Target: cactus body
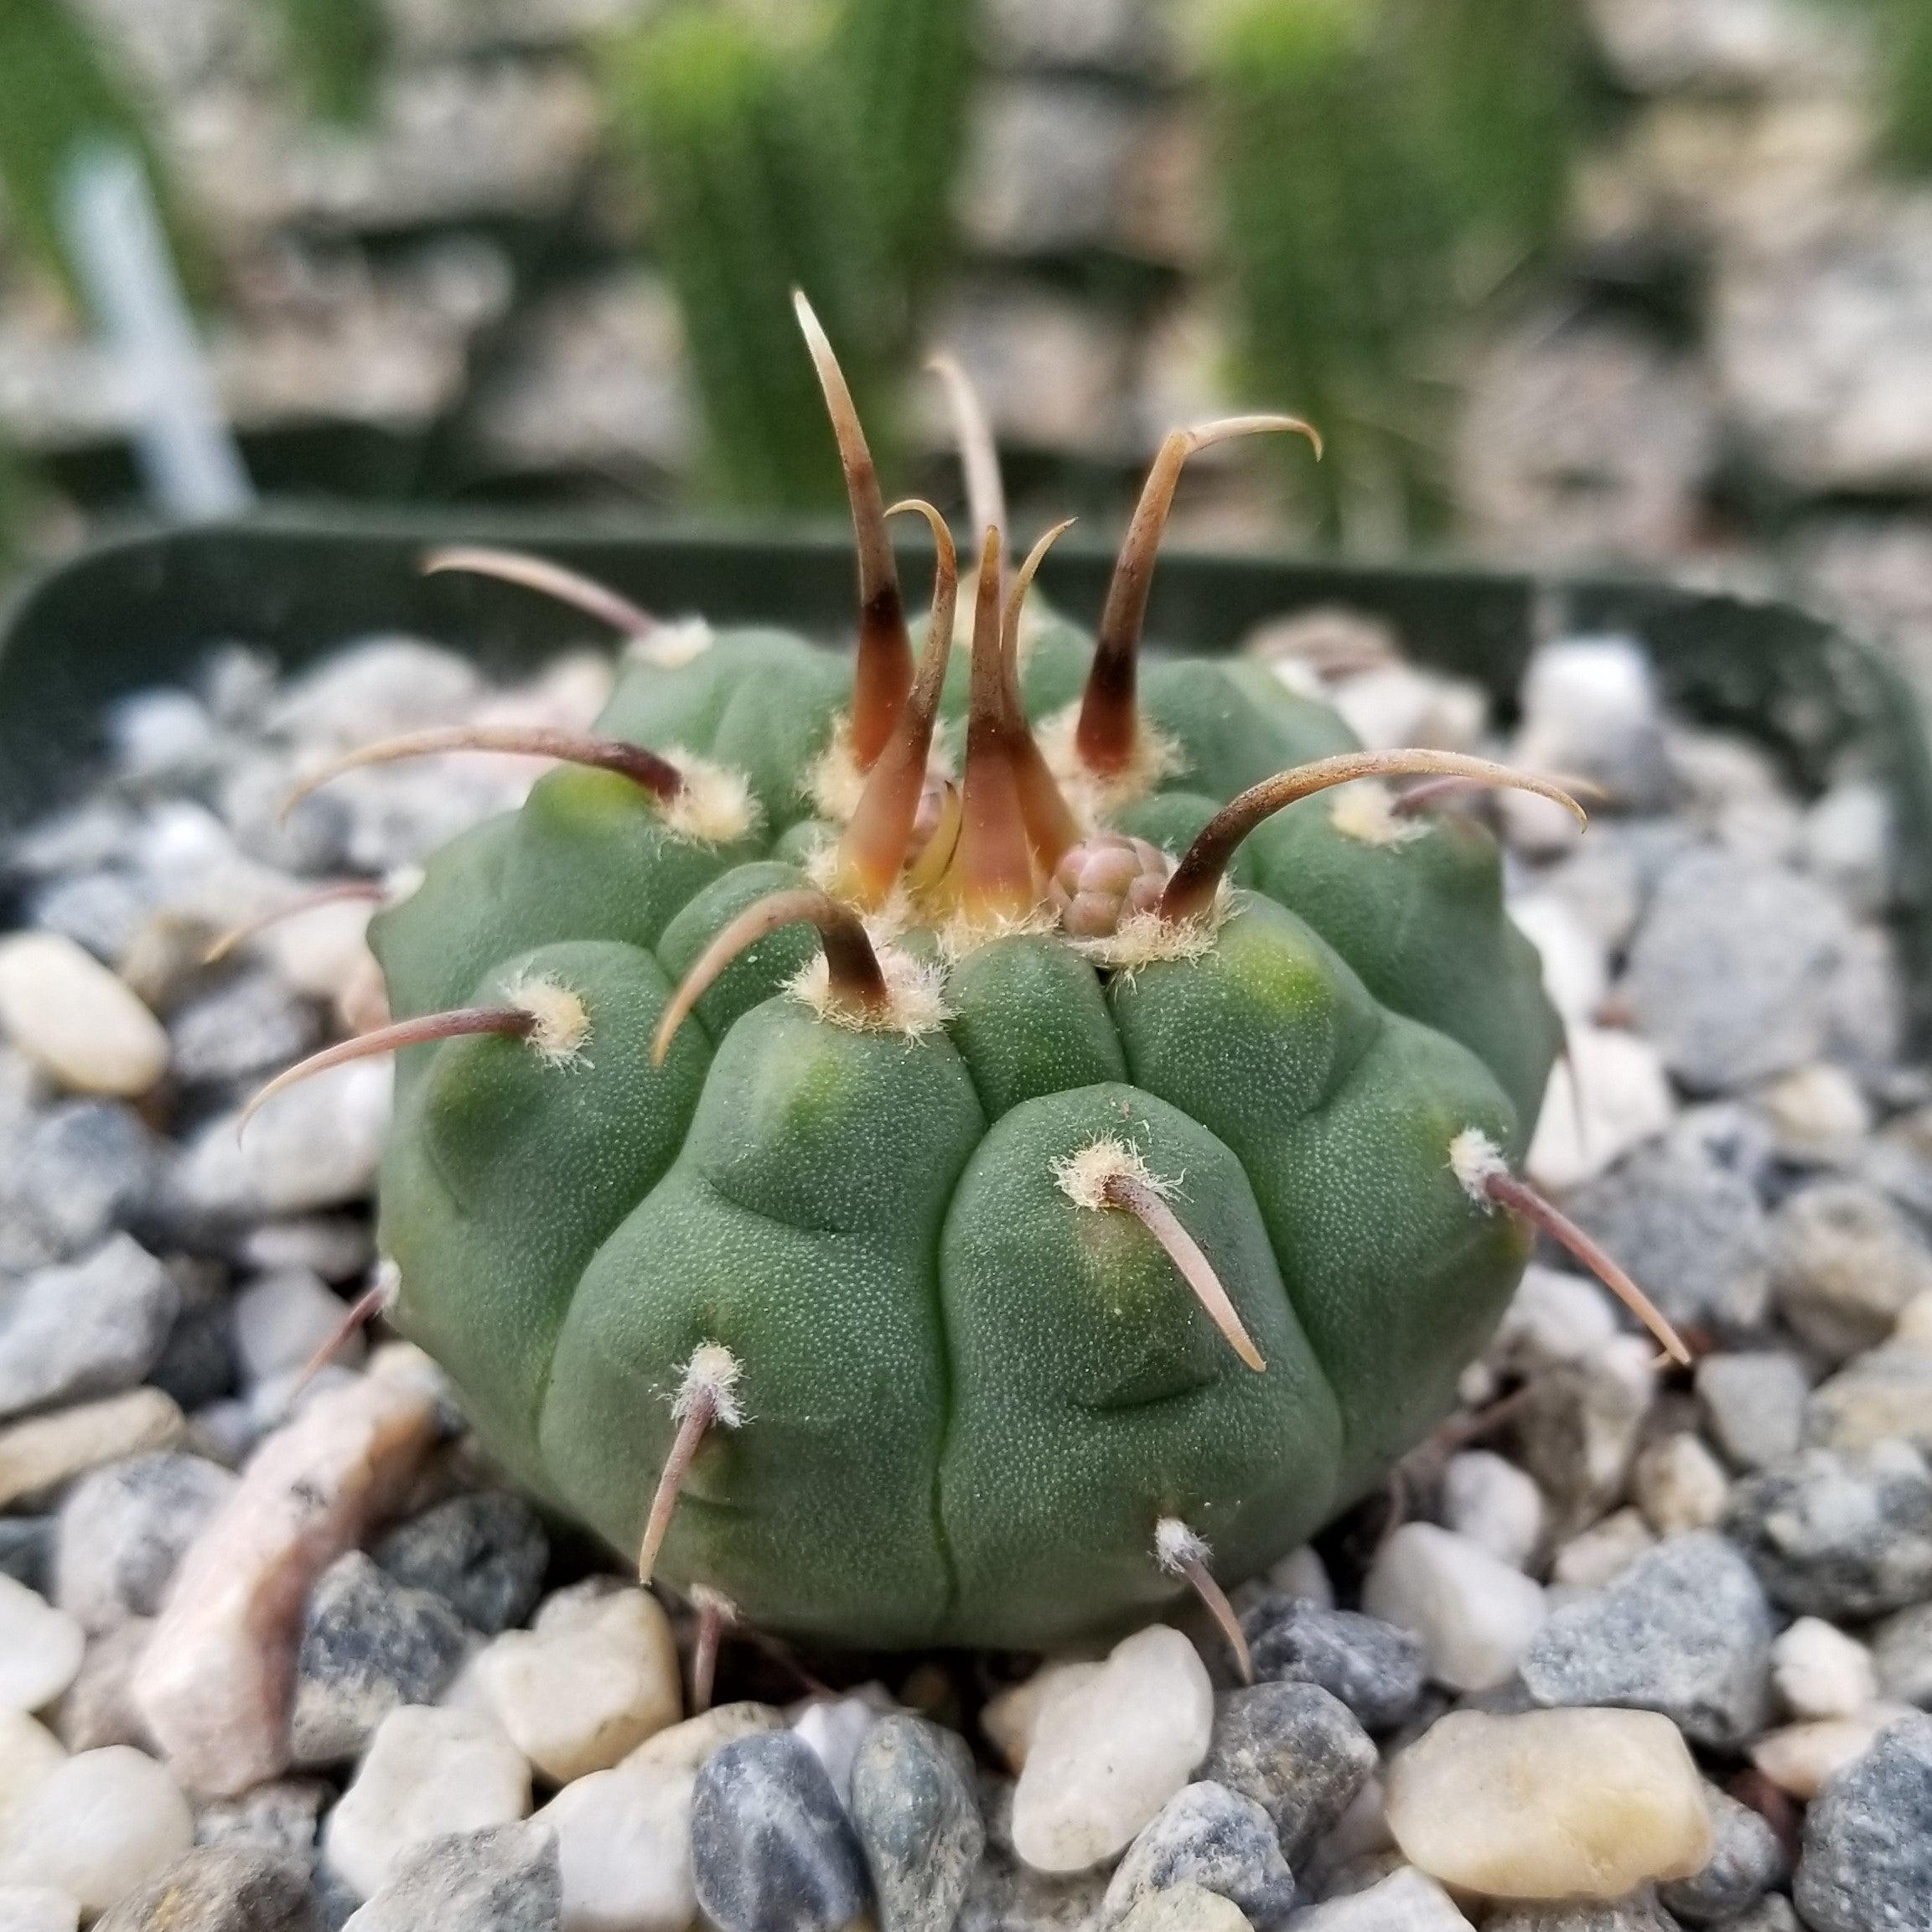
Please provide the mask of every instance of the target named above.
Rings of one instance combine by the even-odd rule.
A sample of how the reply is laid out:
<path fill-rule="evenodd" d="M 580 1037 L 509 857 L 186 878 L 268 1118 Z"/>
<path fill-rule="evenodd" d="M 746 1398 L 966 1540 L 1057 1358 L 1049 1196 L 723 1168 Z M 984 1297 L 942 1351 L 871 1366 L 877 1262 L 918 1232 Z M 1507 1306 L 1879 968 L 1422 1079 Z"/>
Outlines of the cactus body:
<path fill-rule="evenodd" d="M 841 1643 L 1045 1647 L 1169 1608 L 1178 1592 L 1254 1573 L 1366 1490 L 1444 1413 L 1520 1274 L 1531 1230 L 1505 1207 L 1560 1034 L 1531 950 L 1504 914 L 1498 851 L 1484 831 L 1344 780 L 1420 769 L 1518 781 L 1448 754 L 1355 754 L 1339 721 L 1248 663 L 1134 657 L 1147 576 L 1179 458 L 1157 464 L 1093 646 L 1070 624 L 1005 588 L 995 541 L 982 554 L 966 691 L 945 683 L 954 573 L 943 525 L 936 601 L 915 674 L 868 467 L 847 405 L 840 427 L 862 543 L 859 664 L 774 630 L 723 633 L 687 662 L 629 666 L 597 728 L 512 811 L 456 839 L 371 929 L 399 1022 L 367 1044 L 399 1049 L 396 1117 L 381 1180 L 381 1242 L 400 1271 L 394 1319 L 444 1365 L 482 1439 L 519 1477 L 671 1583 L 765 1629 Z M 1242 419 L 1170 440 L 1185 450 L 1276 419 Z"/>

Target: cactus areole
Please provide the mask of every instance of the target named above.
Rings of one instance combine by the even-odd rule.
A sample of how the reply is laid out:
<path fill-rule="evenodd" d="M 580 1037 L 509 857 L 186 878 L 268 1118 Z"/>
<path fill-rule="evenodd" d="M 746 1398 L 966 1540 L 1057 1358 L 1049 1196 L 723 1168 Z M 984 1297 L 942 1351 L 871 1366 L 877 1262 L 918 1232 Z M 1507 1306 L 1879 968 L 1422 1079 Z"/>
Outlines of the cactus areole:
<path fill-rule="evenodd" d="M 1498 848 L 1478 822 L 1397 789 L 1408 774 L 1556 788 L 1443 753 L 1360 753 L 1338 718 L 1251 662 L 1137 655 L 1157 541 L 1183 460 L 1206 441 L 1289 421 L 1247 417 L 1168 439 L 1128 534 L 1095 644 L 1026 594 L 1034 562 L 1007 569 L 982 446 L 974 497 L 982 540 L 956 652 L 953 544 L 936 512 L 934 608 L 919 638 L 904 613 L 877 480 L 831 350 L 800 303 L 851 485 L 862 595 L 855 658 L 776 630 L 671 631 L 602 593 L 593 609 L 637 636 L 593 734 L 453 732 L 374 745 L 346 763 L 474 744 L 557 757 L 522 806 L 457 837 L 371 928 L 396 1021 L 321 1058 L 397 1051 L 397 1110 L 381 1176 L 380 1243 L 396 1271 L 391 1318 L 446 1369 L 481 1440 L 518 1479 L 704 1608 L 773 1633 L 843 1645 L 1044 1647 L 1158 1614 L 1266 1567 L 1367 1490 L 1443 1416 L 1519 1279 L 1543 1204 L 1515 1177 L 1562 1034 L 1532 949 L 1505 916 Z M 593 600 L 554 567 L 470 555 L 447 561 Z"/>

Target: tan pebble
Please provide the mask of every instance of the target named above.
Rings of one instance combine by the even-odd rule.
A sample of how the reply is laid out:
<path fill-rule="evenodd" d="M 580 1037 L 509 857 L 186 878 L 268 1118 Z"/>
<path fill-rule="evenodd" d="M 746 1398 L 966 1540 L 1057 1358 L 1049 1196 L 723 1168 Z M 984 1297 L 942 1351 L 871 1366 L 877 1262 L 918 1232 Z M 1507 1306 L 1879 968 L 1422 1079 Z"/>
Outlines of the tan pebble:
<path fill-rule="evenodd" d="M 134 1702 L 177 1774 L 190 1789 L 227 1796 L 279 1774 L 288 1764 L 287 1721 L 298 1621 L 313 1579 L 396 1501 L 417 1472 L 437 1433 L 437 1410 L 432 1396 L 403 1382 L 366 1376 L 316 1396 L 293 1422 L 267 1438 L 248 1463 L 235 1491 L 196 1538 L 181 1562 L 147 1653 L 135 1673 Z"/>
<path fill-rule="evenodd" d="M 679 1660 L 670 1622 L 655 1598 L 638 1588 L 604 1591 L 594 1579 L 553 1595 L 539 1610 L 531 1629 L 503 1632 L 474 1660 L 474 1676 L 500 1723 L 519 1749 L 545 1774 L 562 1784 L 614 1765 L 645 1739 L 677 1722 L 682 1714 Z"/>
<path fill-rule="evenodd" d="M 177 1404 L 159 1389 L 141 1387 L 102 1401 L 81 1404 L 19 1422 L 0 1432 L 0 1508 L 37 1505 L 74 1477 L 107 1463 L 144 1451 L 171 1447 L 185 1436 L 187 1422 Z"/>
<path fill-rule="evenodd" d="M 1189 1883 L 1152 1892 L 1117 1922 L 1116 1932 L 1252 1932 L 1251 1923 L 1237 1905 L 1225 1897 Z"/>
<path fill-rule="evenodd" d="M 51 1078 L 70 1090 L 131 1097 L 144 1094 L 158 1083 L 168 1066 L 169 1043 L 165 1029 L 128 986 L 71 940 L 53 932 L 21 932 L 0 941 L 0 1025 L 20 1050 Z"/>
<path fill-rule="evenodd" d="M 1688 1877 L 1701 1870 L 1712 1852 L 1713 1832 L 1696 1764 L 1675 1724 L 1655 1712 L 1573 1708 L 1497 1717 L 1475 1712 L 1451 1712 L 1395 1759 L 1387 1778 L 1386 1815 L 1396 1841 L 1413 1865 L 1451 1887 L 1504 1898 L 1618 1898 L 1646 1881 Z"/>
<path fill-rule="evenodd" d="M 786 1727 L 784 1713 L 775 1707 L 747 1700 L 721 1706 L 661 1730 L 637 1746 L 623 1760 L 624 1766 L 652 1765 L 695 1772 L 717 1750 L 742 1737 Z"/>
<path fill-rule="evenodd" d="M 1800 1722 L 1767 1733 L 1751 1746 L 1749 1754 L 1754 1765 L 1784 1791 L 1803 1802 L 1815 1798 L 1829 1779 L 1866 1751 L 1885 1727 L 1914 1714 L 1909 1707 L 1894 1704 L 1876 1704 L 1855 1715 Z"/>

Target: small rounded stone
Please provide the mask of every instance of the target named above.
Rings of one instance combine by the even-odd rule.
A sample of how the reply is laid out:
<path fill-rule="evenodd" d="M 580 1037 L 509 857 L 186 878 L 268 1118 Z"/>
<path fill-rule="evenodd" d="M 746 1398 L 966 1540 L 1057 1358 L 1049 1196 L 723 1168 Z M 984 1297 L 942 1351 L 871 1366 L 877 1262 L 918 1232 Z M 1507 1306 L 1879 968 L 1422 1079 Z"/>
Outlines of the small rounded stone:
<path fill-rule="evenodd" d="M 0 942 L 0 1028 L 49 1077 L 72 1091 L 132 1097 L 148 1092 L 167 1071 L 169 1053 L 168 1033 L 130 987 L 74 941 L 50 931 L 15 933 Z"/>
<path fill-rule="evenodd" d="M 85 1646 L 85 1633 L 79 1621 L 49 1605 L 39 1593 L 0 1574 L 0 1707 L 33 1712 L 48 1705 L 72 1681 L 80 1667 Z"/>
<path fill-rule="evenodd" d="M 85 1914 L 100 1913 L 156 1877 L 194 1844 L 194 1819 L 187 1800 L 168 1772 L 153 1758 L 127 1746 L 114 1746 L 76 1754 L 55 1769 L 31 1796 L 11 1808 L 0 1826 L 0 1883 L 51 1886 L 76 1898 Z"/>
<path fill-rule="evenodd" d="M 722 1932 L 837 1932 L 868 1908 L 871 1892 L 861 1846 L 817 1756 L 795 1733 L 783 1732 L 744 1737 L 715 1753 L 697 1774 L 692 1801 L 690 1841 L 695 1891 L 702 1912 Z"/>
<path fill-rule="evenodd" d="M 1543 1623 L 1547 1607 L 1541 1587 L 1479 1545 L 1433 1525 L 1414 1521 L 1400 1526 L 1379 1547 L 1364 1584 L 1362 1603 L 1369 1614 L 1411 1632 L 1422 1641 L 1435 1680 L 1453 1691 L 1481 1692 L 1507 1681 L 1524 1650 Z"/>
<path fill-rule="evenodd" d="M 1676 1725 L 1653 1712 L 1571 1709 L 1500 1717 L 1462 1711 L 1446 1716 L 1394 1761 L 1387 1782 L 1387 1821 L 1399 1847 L 1415 1865 L 1446 1884 L 1502 1898 L 1618 1898 L 1649 1880 L 1691 1877 L 1708 1862 L 1714 1837 L 1696 1768 Z"/>

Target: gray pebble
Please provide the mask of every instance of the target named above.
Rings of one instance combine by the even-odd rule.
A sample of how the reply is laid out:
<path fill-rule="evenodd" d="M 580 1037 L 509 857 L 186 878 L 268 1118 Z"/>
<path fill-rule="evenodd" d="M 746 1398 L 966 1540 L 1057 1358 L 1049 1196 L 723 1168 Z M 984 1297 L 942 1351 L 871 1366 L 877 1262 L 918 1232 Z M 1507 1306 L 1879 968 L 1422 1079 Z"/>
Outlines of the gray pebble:
<path fill-rule="evenodd" d="M 0 1572 L 45 1596 L 48 1593 L 47 1577 L 51 1568 L 54 1536 L 54 1519 L 50 1516 L 0 1516 Z"/>
<path fill-rule="evenodd" d="M 36 1122 L 20 1150 L 13 1184 L 17 1202 L 34 1216 L 61 1259 L 70 1258 L 100 1242 L 111 1230 L 137 1225 L 156 1191 L 165 1163 L 165 1149 L 131 1106 L 117 1101 L 76 1099 L 49 1108 Z"/>
<path fill-rule="evenodd" d="M 1876 1189 L 1852 1181 L 1826 1180 L 1800 1189 L 1781 1204 L 1769 1225 L 1772 1283 L 1779 1311 L 1795 1334 L 1836 1363 L 1887 1339 L 1899 1313 L 1917 1294 L 1932 1290 L 1932 1254 L 1900 1210 Z"/>
<path fill-rule="evenodd" d="M 1296 1904 L 1296 1885 L 1268 1815 L 1258 1804 L 1216 1782 L 1191 1783 L 1174 1796 L 1129 1845 L 1107 1888 L 1102 1908 L 1102 1926 L 1116 1925 L 1144 1899 L 1158 1892 L 1189 1884 L 1225 1897 L 1239 1907 L 1258 1932 L 1270 1932 L 1283 1922 Z"/>
<path fill-rule="evenodd" d="M 1769 1295 L 1767 1220 L 1751 1179 L 1720 1158 L 1704 1136 L 1681 1130 L 1636 1152 L 1608 1174 L 1577 1190 L 1568 1204 L 1576 1217 L 1646 1289 L 1673 1321 L 1709 1328 L 1727 1337 L 1748 1333 L 1763 1322 Z"/>
<path fill-rule="evenodd" d="M 1209 1752 L 1197 1774 L 1259 1803 L 1273 1822 L 1283 1853 L 1292 1867 L 1297 1867 L 1337 1821 L 1378 1765 L 1374 1743 L 1340 1701 L 1317 1685 L 1277 1681 L 1228 1693 L 1219 1698 Z"/>
<path fill-rule="evenodd" d="M 153 891 L 149 884 L 118 867 L 108 866 L 51 880 L 30 896 L 26 910 L 28 924 L 61 934 L 103 961 L 117 963 L 126 957 L 153 910 Z"/>
<path fill-rule="evenodd" d="M 319 1042 L 321 1028 L 317 1012 L 268 971 L 241 972 L 184 1003 L 170 1018 L 171 1070 L 184 1085 L 220 1086 L 256 1081 L 303 1056 Z"/>
<path fill-rule="evenodd" d="M 472 1627 L 489 1635 L 524 1622 L 539 1598 L 549 1556 L 546 1536 L 535 1512 L 522 1498 L 507 1491 L 489 1490 L 463 1494 L 426 1510 L 393 1530 L 374 1547 L 375 1559 L 396 1582 L 443 1598 Z"/>
<path fill-rule="evenodd" d="M 297 1764 L 313 1768 L 346 1761 L 364 1748 L 385 1716 L 404 1704 L 432 1704 L 456 1674 L 469 1646 L 470 1636 L 461 1619 L 438 1597 L 401 1586 L 361 1551 L 352 1550 L 325 1569 L 308 1597 L 298 1646 L 289 1735 L 292 1754 Z"/>
<path fill-rule="evenodd" d="M 1924 1453 L 1932 1453 L 1932 1356 L 1914 1344 L 1879 1346 L 1854 1359 L 1812 1391 L 1804 1413 L 1804 1439 L 1807 1445 L 1849 1450 L 1867 1448 L 1888 1437 L 1909 1441 Z"/>
<path fill-rule="evenodd" d="M 306 1869 L 299 1863 L 261 1851 L 236 1847 L 203 1847 L 189 1852 L 148 1884 L 117 1903 L 96 1922 L 96 1932 L 316 1932 Z"/>
<path fill-rule="evenodd" d="M 1733 1465 L 1746 1471 L 1763 1468 L 1794 1453 L 1800 1448 L 1808 1380 L 1802 1365 L 1794 1355 L 1777 1350 L 1707 1354 L 1696 1365 L 1694 1385 L 1712 1437 Z"/>
<path fill-rule="evenodd" d="M 1692 1741 L 1721 1748 L 1737 1746 L 1762 1729 L 1769 1716 L 1772 1618 L 1763 1588 L 1744 1557 L 1722 1537 L 1707 1531 L 1671 1538 L 1643 1557 L 1603 1591 L 1554 1612 L 1531 1641 L 1519 1664 L 1520 1679 L 1536 1702 L 1545 1707 L 1607 1706 L 1653 1710 L 1669 1716 Z"/>
<path fill-rule="evenodd" d="M 282 1779 L 258 1784 L 233 1799 L 210 1800 L 196 1814 L 195 1835 L 198 1844 L 260 1850 L 295 1861 L 307 1872 L 315 1865 L 319 1821 L 324 1809 L 335 1799 L 334 1789 L 319 1779 Z"/>
<path fill-rule="evenodd" d="M 699 1906 L 721 1932 L 837 1932 L 870 1904 L 869 1883 L 861 1847 L 820 1759 L 795 1732 L 755 1734 L 735 1741 L 712 1755 L 698 1772 L 692 1802 L 691 1841 L 693 1873 Z"/>
<path fill-rule="evenodd" d="M 1754 1904 L 1787 1874 L 1787 1859 L 1777 1835 L 1762 1815 L 1714 1787 L 1707 1786 L 1704 1794 L 1716 1835 L 1712 1856 L 1702 1871 L 1691 1878 L 1670 1882 L 1659 1888 L 1660 1901 L 1685 1924 L 1703 1927 L 1727 1921 Z"/>
<path fill-rule="evenodd" d="M 1105 1870 L 1061 1878 L 1035 1872 L 1018 1859 L 1011 1841 L 1011 1815 L 1014 1786 L 1012 1781 L 989 1773 L 981 1774 L 981 1810 L 986 1823 L 987 1848 L 973 1873 L 954 1932 L 1091 1932 L 1098 1919 L 1107 1878 Z"/>
<path fill-rule="evenodd" d="M 185 1412 L 199 1410 L 232 1394 L 236 1388 L 237 1367 L 232 1339 L 231 1312 L 227 1296 L 204 1282 L 183 1285 L 180 1306 L 161 1354 L 147 1375 L 145 1380 L 171 1396 Z"/>
<path fill-rule="evenodd" d="M 1882 1696 L 1893 1701 L 1932 1707 L 1932 1601 L 1899 1611 L 1879 1626 L 1872 1639 L 1873 1653 Z"/>
<path fill-rule="evenodd" d="M 1771 1893 L 1741 1914 L 1722 1922 L 1716 1932 L 1805 1932 L 1792 1902 L 1781 1893 Z"/>
<path fill-rule="evenodd" d="M 1508 1906 L 1484 1921 L 1486 1932 L 1676 1932 L 1679 1922 L 1660 1906 L 1648 1888 L 1619 1900 Z"/>
<path fill-rule="evenodd" d="M 871 1725 L 852 1763 L 849 1809 L 872 1878 L 880 1932 L 947 1932 L 953 1924 L 985 1847 L 985 1831 L 971 1780 L 971 1759 L 958 1736 L 916 1717 L 893 1713 Z"/>
<path fill-rule="evenodd" d="M 1300 1598 L 1270 1593 L 1242 1617 L 1257 1681 L 1302 1681 L 1319 1686 L 1344 1704 L 1364 1727 L 1375 1733 L 1394 1729 L 1406 1722 L 1418 1707 L 1428 1676 L 1423 1646 L 1409 1633 L 1360 1613 L 1329 1609 Z"/>
<path fill-rule="evenodd" d="M 130 1617 L 156 1617 L 184 1551 L 237 1486 L 234 1474 L 201 1457 L 174 1452 L 153 1452 L 106 1465 L 81 1478 L 67 1494 L 57 1518 L 53 1601 L 91 1630 L 106 1629 Z"/>
<path fill-rule="evenodd" d="M 1840 1620 L 1870 1618 L 1932 1598 L 1932 1474 L 1922 1456 L 1905 1443 L 1888 1443 L 1862 1453 L 1811 1449 L 1735 1484 L 1725 1520 L 1726 1534 L 1745 1549 L 1773 1598 L 1786 1610 Z"/>
<path fill-rule="evenodd" d="M 403 1853 L 379 1891 L 346 1921 L 354 1932 L 557 1932 L 562 1919 L 562 1883 L 556 1837 L 547 1828 L 527 1822 L 434 1838 Z"/>
<path fill-rule="evenodd" d="M 179 1305 L 179 1292 L 172 1277 L 160 1262 L 126 1235 L 115 1235 L 82 1261 L 39 1270 L 0 1299 L 0 1417 L 13 1417 L 34 1408 L 121 1392 L 137 1385 L 159 1357 Z"/>
<path fill-rule="evenodd" d="M 1804 1919 L 1818 1932 L 1932 1932 L 1932 1717 L 1915 1716 L 1886 1728 L 1872 1748 L 1831 1780 L 1808 1811 L 1793 1897 Z"/>
<path fill-rule="evenodd" d="M 1670 865 L 1657 885 L 1631 946 L 1622 988 L 1640 1027 L 1683 1085 L 1699 1093 L 1736 1093 L 1820 1057 L 1832 1036 L 1838 974 L 1855 950 L 1852 923 L 1841 904 L 1820 886 L 1785 868 L 1707 847 L 1691 851 Z"/>

